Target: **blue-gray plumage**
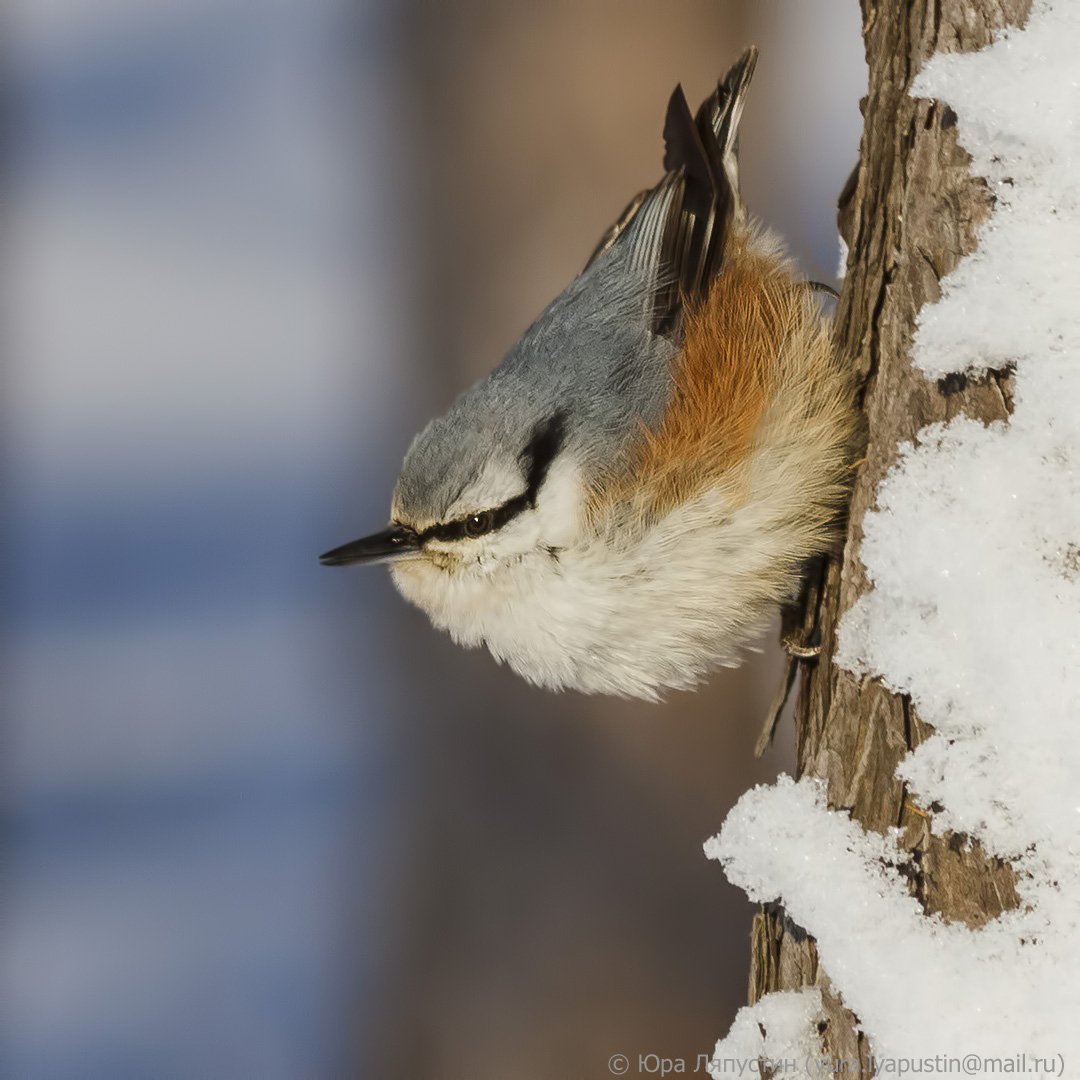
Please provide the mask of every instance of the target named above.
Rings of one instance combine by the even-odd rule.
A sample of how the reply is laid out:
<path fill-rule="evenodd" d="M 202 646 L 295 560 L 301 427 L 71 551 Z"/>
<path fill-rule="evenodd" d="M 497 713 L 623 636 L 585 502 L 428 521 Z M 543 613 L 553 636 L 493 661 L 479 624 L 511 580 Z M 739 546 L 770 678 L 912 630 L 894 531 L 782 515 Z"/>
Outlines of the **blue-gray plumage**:
<path fill-rule="evenodd" d="M 632 201 L 603 237 L 586 267 L 537 319 L 498 367 L 415 437 L 394 490 L 389 529 L 323 555 L 327 565 L 388 560 L 398 589 L 464 645 L 482 645 L 536 684 L 653 698 L 663 687 L 692 687 L 713 666 L 737 662 L 742 645 L 764 627 L 773 608 L 796 592 L 805 561 L 828 546 L 847 485 L 847 462 L 854 429 L 851 377 L 835 359 L 826 322 L 808 289 L 767 233 L 747 221 L 738 187 L 737 140 L 743 101 L 758 54 L 750 48 L 692 116 L 678 87 L 666 112 L 664 178 Z"/>
<path fill-rule="evenodd" d="M 609 469 L 623 453 L 639 424 L 655 425 L 668 404 L 672 385 L 671 362 L 678 349 L 669 339 L 650 331 L 652 283 L 645 274 L 632 268 L 626 250 L 616 248 L 600 256 L 534 322 L 496 370 L 460 396 L 444 415 L 433 420 L 415 439 L 406 456 L 395 494 L 395 505 L 409 521 L 439 522 L 493 460 L 510 472 L 521 467 L 523 491 L 526 479 L 521 454 L 532 434 L 556 414 L 564 417 L 564 450 L 575 454 L 589 477 Z"/>

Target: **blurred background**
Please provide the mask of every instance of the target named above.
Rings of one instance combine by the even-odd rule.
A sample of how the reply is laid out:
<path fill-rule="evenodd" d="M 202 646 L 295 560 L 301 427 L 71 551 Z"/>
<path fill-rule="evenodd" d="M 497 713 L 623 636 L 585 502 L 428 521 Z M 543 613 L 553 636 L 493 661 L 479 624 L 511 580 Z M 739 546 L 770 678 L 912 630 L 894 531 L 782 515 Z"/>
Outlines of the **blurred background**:
<path fill-rule="evenodd" d="M 4 727 L 3 1075 L 15 1078 L 604 1078 L 612 1053 L 691 1057 L 710 1051 L 745 997 L 751 907 L 700 851 L 740 792 L 786 767 L 790 727 L 762 763 L 751 750 L 780 669 L 772 640 L 747 664 L 661 706 L 544 694 L 441 636 L 394 594 L 386 573 L 321 570 L 318 552 L 384 524 L 399 461 L 416 428 L 495 362 L 576 271 L 628 196 L 657 179 L 664 105 L 679 79 L 695 103 L 748 42 L 763 50 L 743 124 L 743 182 L 751 208 L 785 234 L 808 275 L 831 281 L 838 264 L 834 201 L 856 158 L 864 75 L 856 0 L 484 3 L 459 0 L 10 0 L 4 7 L 3 333 Z"/>

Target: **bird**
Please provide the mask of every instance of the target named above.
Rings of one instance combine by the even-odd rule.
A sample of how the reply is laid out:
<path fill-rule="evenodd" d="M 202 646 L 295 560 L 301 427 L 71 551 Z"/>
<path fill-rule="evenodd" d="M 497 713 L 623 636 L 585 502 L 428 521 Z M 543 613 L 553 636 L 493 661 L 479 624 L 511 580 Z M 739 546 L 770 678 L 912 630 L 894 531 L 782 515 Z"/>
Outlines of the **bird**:
<path fill-rule="evenodd" d="M 748 214 L 739 189 L 739 124 L 759 50 L 750 46 L 693 114 L 680 84 L 670 96 L 663 129 L 663 177 L 633 198 L 600 240 L 583 269 L 535 320 L 498 366 L 428 424 L 412 441 L 393 491 L 389 527 L 320 556 L 328 567 L 387 562 L 397 589 L 461 646 L 481 647 L 538 687 L 656 700 L 669 691 L 697 688 L 717 667 L 738 665 L 767 628 L 777 608 L 797 600 L 809 563 L 834 547 L 849 489 L 856 432 L 855 381 L 832 343 L 831 322 L 816 286 L 800 275 L 777 236 Z"/>

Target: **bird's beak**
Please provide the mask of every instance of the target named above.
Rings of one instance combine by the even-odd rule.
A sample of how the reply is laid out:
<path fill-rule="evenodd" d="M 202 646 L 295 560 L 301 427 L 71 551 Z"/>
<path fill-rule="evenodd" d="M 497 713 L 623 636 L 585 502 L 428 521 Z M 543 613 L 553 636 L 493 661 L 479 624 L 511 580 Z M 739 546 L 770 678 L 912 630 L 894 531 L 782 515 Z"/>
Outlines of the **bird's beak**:
<path fill-rule="evenodd" d="M 371 564 L 395 560 L 416 552 L 420 547 L 420 541 L 414 530 L 401 526 L 393 526 L 378 533 L 351 542 L 320 555 L 320 564 L 327 566 L 339 566 L 360 563 L 367 563 Z"/>

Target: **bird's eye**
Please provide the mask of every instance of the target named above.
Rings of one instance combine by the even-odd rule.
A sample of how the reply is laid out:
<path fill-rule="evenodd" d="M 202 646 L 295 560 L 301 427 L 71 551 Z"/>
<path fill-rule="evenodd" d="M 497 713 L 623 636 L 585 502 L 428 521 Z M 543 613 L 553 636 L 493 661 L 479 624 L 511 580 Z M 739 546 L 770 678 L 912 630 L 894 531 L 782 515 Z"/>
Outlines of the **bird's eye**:
<path fill-rule="evenodd" d="M 465 520 L 464 527 L 466 535 L 473 538 L 483 535 L 491 531 L 494 523 L 493 515 L 490 511 L 486 511 L 468 516 Z"/>

